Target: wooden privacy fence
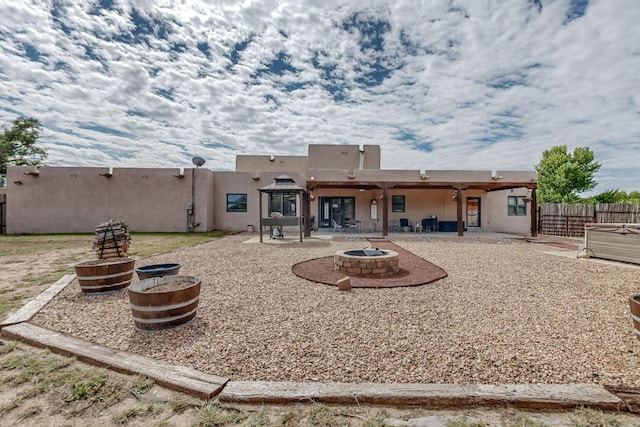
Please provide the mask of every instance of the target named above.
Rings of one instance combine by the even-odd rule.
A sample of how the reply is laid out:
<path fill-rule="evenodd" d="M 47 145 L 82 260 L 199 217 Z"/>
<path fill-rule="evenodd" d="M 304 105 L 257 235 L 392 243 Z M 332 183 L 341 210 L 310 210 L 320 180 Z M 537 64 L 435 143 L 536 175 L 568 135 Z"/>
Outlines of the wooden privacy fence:
<path fill-rule="evenodd" d="M 578 204 L 572 205 L 564 204 L 548 203 L 539 207 L 538 218 L 539 218 L 538 229 L 538 233 L 543 234 L 573 237 L 579 237 L 584 235 L 584 225 L 588 223 L 624 223 L 631 224 L 640 222 L 640 204 L 614 203 L 616 204 L 599 203 L 594 206 L 592 205 Z"/>
<path fill-rule="evenodd" d="M 600 203 L 596 205 L 596 210 L 595 214 L 597 223 L 624 223 L 629 224 L 636 223 L 640 223 L 640 204 L 616 203 L 612 204 Z"/>

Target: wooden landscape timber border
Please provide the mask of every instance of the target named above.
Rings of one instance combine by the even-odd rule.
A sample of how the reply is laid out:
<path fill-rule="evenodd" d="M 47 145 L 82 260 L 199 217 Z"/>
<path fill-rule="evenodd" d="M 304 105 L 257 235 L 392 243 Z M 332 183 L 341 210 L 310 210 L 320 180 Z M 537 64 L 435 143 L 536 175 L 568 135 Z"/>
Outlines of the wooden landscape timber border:
<path fill-rule="evenodd" d="M 208 374 L 194 369 L 169 363 L 151 358 L 113 349 L 28 323 L 33 316 L 76 278 L 76 275 L 67 275 L 62 278 L 5 320 L 0 325 L 1 330 L 0 335 L 8 339 L 22 341 L 35 347 L 47 348 L 56 353 L 74 357 L 83 362 L 94 365 L 107 368 L 117 372 L 128 374 L 142 374 L 154 379 L 161 386 L 186 393 L 202 399 L 210 399 L 218 395 L 229 380 L 226 378 Z"/>
<path fill-rule="evenodd" d="M 11 339 L 23 341 L 30 345 L 48 348 L 55 353 L 74 357 L 83 362 L 113 370 L 117 372 L 128 374 L 142 374 L 154 379 L 161 386 L 193 395 L 202 399 L 209 399 L 218 395 L 229 379 L 204 373 L 191 368 L 171 364 L 158 360 L 130 353 L 112 349 L 27 323 L 20 323 L 2 328 L 2 336 Z"/>
<path fill-rule="evenodd" d="M 155 380 L 158 385 L 183 392 L 202 399 L 210 399 L 217 396 L 221 401 L 258 404 L 282 404 L 302 402 L 319 402 L 337 404 L 365 404 L 395 406 L 406 406 L 419 405 L 432 408 L 443 407 L 455 408 L 485 406 L 506 406 L 527 409 L 569 409 L 583 406 L 608 411 L 626 411 L 638 413 L 637 406 L 630 405 L 624 395 L 619 396 L 598 385 L 592 384 L 517 384 L 497 385 L 475 384 L 414 384 L 287 382 L 249 381 L 233 381 L 186 367 L 106 347 L 28 323 L 35 314 L 75 279 L 75 274 L 63 277 L 0 324 L 0 335 L 7 339 L 22 341 L 32 346 L 47 348 L 56 353 L 74 357 L 80 361 L 127 374 L 143 374 Z"/>
<path fill-rule="evenodd" d="M 570 409 L 582 406 L 614 411 L 625 410 L 626 406 L 622 400 L 599 385 L 589 384 L 514 384 L 498 385 L 476 384 L 411 384 L 389 383 L 346 383 L 239 381 L 228 382 L 219 397 L 221 401 L 258 404 L 262 403 L 281 404 L 297 402 L 314 401 L 335 404 L 368 404 L 402 406 L 417 405 L 442 408 L 454 407 L 495 406 L 507 406 L 525 409 Z"/>

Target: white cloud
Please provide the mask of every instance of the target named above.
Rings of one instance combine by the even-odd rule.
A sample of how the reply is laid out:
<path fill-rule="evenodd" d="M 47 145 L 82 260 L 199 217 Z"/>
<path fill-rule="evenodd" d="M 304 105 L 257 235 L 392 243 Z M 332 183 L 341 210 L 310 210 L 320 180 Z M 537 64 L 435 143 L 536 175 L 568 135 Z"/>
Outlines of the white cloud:
<path fill-rule="evenodd" d="M 542 10 L 527 0 L 393 1 L 344 2 L 286 1 L 251 2 L 157 1 L 115 1 L 117 10 L 98 10 L 95 2 L 73 2 L 54 10 L 52 2 L 36 0 L 0 5 L 0 120 L 11 120 L 16 113 L 39 118 L 46 124 L 45 141 L 51 165 L 188 166 L 192 155 L 205 156 L 211 169 L 233 169 L 236 153 L 305 154 L 309 143 L 381 144 L 383 167 L 391 169 L 533 169 L 545 149 L 561 144 L 591 147 L 603 167 L 597 177 L 599 188 L 637 189 L 640 176 L 634 160 L 640 157 L 640 72 L 640 26 L 640 5 L 634 0 L 590 0 L 583 16 L 566 23 L 570 0 L 542 1 Z M 363 85 L 364 78 L 380 84 Z"/>

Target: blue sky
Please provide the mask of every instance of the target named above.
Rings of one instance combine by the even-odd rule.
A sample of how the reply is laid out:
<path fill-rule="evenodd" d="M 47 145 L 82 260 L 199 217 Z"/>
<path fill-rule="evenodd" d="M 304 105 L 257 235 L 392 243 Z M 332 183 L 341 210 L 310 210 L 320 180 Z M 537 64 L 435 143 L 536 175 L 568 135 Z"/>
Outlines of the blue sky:
<path fill-rule="evenodd" d="M 379 144 L 382 149 L 382 166 L 386 169 L 438 169 L 533 170 L 543 151 L 555 145 L 589 146 L 603 166 L 597 176 L 597 193 L 606 189 L 640 190 L 640 3 L 636 0 L 551 0 L 307 1 L 156 1 L 148 0 L 54 1 L 0 0 L 0 121 L 7 122 L 19 115 L 39 118 L 45 126 L 43 138 L 51 166 L 190 167 L 194 155 L 207 159 L 207 169 L 234 170 L 236 154 L 306 155 L 308 144 Z"/>

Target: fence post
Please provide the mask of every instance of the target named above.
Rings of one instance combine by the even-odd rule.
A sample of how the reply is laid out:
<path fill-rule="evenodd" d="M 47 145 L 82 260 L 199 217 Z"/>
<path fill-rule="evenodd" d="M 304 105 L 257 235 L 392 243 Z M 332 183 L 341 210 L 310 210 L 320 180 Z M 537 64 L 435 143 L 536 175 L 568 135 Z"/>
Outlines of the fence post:
<path fill-rule="evenodd" d="M 6 234 L 6 194 L 0 194 L 0 234 Z"/>
<path fill-rule="evenodd" d="M 538 222 L 538 233 L 542 233 L 543 222 L 542 215 L 542 207 L 540 206 L 537 207 L 538 215 L 537 214 Z"/>

